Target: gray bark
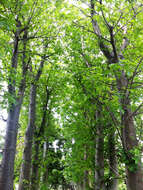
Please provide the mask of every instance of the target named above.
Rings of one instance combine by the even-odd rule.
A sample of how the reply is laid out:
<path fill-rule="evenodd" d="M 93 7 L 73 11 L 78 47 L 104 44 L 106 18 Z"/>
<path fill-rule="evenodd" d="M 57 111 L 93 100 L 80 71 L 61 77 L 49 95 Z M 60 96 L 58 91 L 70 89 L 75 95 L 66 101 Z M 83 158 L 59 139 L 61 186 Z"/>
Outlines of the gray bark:
<path fill-rule="evenodd" d="M 96 146 L 95 148 L 96 152 L 95 157 L 95 188 L 93 189 L 98 190 L 105 190 L 104 175 L 104 141 L 103 126 L 100 126 L 100 122 L 98 125 L 97 123 L 97 130 L 96 128 L 97 132 L 95 133 L 97 133 L 95 146 Z M 97 111 L 96 114 L 96 120 L 100 120 L 99 119 L 101 116 L 100 111 Z"/>
<path fill-rule="evenodd" d="M 34 130 L 35 114 L 35 109 L 36 91 L 36 85 L 34 84 L 31 85 L 30 93 L 30 97 L 29 112 L 29 121 L 25 136 L 25 142 L 23 156 L 23 161 L 21 169 L 19 185 L 19 190 L 25 190 L 29 189 L 30 182 L 31 166 L 31 162 L 32 148 L 33 134 Z"/>
<path fill-rule="evenodd" d="M 43 109 L 43 116 L 39 131 L 37 131 L 35 132 L 34 141 L 34 153 L 32 167 L 31 184 L 31 185 L 30 189 L 32 190 L 36 190 L 34 189 L 38 188 L 39 179 L 39 175 L 38 171 L 39 173 L 40 161 L 41 161 L 40 158 L 41 158 L 39 154 L 39 153 L 43 148 L 43 143 L 40 141 L 44 139 L 45 126 L 47 121 L 47 108 L 49 100 L 50 94 L 49 90 L 48 89 L 46 85 L 46 101 L 44 102 Z"/>
<path fill-rule="evenodd" d="M 11 108 L 11 109 L 8 114 L 7 127 L 6 134 L 4 151 L 3 155 L 2 166 L 2 171 L 0 181 L 0 190 L 13 190 L 13 186 L 14 170 L 14 164 L 16 149 L 16 144 L 17 136 L 18 124 L 19 116 L 22 100 L 21 98 L 20 102 L 17 102 L 17 105 L 13 105 Z"/>
<path fill-rule="evenodd" d="M 124 90 L 126 88 L 128 81 L 127 77 L 126 77 L 124 72 L 122 70 L 120 77 L 116 77 L 117 81 L 117 86 L 120 94 L 122 94 L 121 98 L 120 99 L 120 103 L 122 107 L 123 111 L 121 114 L 121 118 L 122 126 L 123 126 L 121 130 L 122 136 L 122 142 L 126 157 L 126 158 L 128 161 L 128 163 L 126 163 L 127 187 L 128 190 L 143 190 L 143 172 L 141 164 L 141 159 L 136 165 L 134 159 L 134 155 L 129 152 L 129 151 L 134 149 L 134 148 L 138 147 L 138 141 L 136 136 L 136 132 L 134 122 L 134 116 L 132 115 L 131 106 L 131 101 L 129 97 L 129 92 L 127 91 L 125 95 Z M 132 172 L 130 167 L 133 167 L 136 166 L 134 170 Z"/>
<path fill-rule="evenodd" d="M 22 63 L 23 65 L 23 71 L 22 75 L 23 79 L 21 81 L 19 88 L 18 94 L 16 96 L 15 83 L 15 78 L 13 77 L 16 73 L 17 66 L 18 62 L 18 53 L 19 39 L 21 32 L 26 31 L 26 29 L 22 28 L 21 29 L 21 24 L 17 23 L 17 29 L 15 33 L 14 34 L 14 46 L 12 59 L 11 64 L 11 74 L 9 77 L 8 91 L 10 96 L 14 98 L 15 102 L 16 103 L 10 102 L 9 103 L 9 108 L 7 124 L 5 142 L 2 163 L 2 167 L 0 179 L 0 190 L 13 190 L 14 167 L 14 163 L 16 150 L 16 144 L 17 138 L 18 124 L 20 112 L 21 107 L 23 99 L 25 89 L 26 75 L 27 69 L 25 61 L 25 53 L 23 53 Z M 26 47 L 26 42 L 24 42 L 24 50 Z M 26 39 L 27 36 L 27 32 L 24 34 Z"/>
<path fill-rule="evenodd" d="M 110 129 L 112 130 L 111 133 L 109 135 L 108 140 L 109 138 L 108 142 L 109 140 L 108 144 L 109 154 L 108 152 L 109 156 L 109 174 L 110 178 L 108 182 L 107 188 L 105 189 L 110 190 L 117 190 L 118 188 L 118 169 L 117 158 L 116 154 L 115 139 L 115 133 L 113 128 Z"/>
<path fill-rule="evenodd" d="M 23 162 L 21 168 L 21 172 L 20 177 L 18 190 L 26 190 L 30 188 L 30 183 L 31 171 L 32 153 L 33 136 L 34 136 L 35 121 L 36 103 L 36 94 L 37 82 L 38 82 L 40 77 L 42 73 L 42 71 L 46 57 L 46 55 L 45 55 L 41 57 L 43 58 L 42 59 L 36 75 L 34 78 L 34 82 L 32 82 L 30 92 L 30 96 L 29 113 L 29 122 L 26 131 L 25 138 L 25 142 L 23 154 Z M 45 51 L 47 46 L 47 44 L 45 47 Z"/>

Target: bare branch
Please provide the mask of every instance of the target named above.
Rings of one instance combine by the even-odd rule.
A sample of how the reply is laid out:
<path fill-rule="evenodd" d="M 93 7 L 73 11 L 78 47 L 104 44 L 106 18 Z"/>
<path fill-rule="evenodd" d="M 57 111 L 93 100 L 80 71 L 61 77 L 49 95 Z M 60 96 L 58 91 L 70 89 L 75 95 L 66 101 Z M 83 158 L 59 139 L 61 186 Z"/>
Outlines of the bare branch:
<path fill-rule="evenodd" d="M 0 115 L 0 119 L 4 121 L 5 122 L 7 122 L 7 119 L 4 118 L 3 115 Z"/>

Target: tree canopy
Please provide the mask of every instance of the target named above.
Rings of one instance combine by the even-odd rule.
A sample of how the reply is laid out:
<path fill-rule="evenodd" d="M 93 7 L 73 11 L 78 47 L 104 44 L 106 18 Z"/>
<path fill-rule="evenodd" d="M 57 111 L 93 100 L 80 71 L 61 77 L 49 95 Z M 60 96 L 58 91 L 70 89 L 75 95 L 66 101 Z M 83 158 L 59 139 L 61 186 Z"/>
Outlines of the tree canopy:
<path fill-rule="evenodd" d="M 143 20 L 143 5 L 141 0 L 74 0 L 70 1 L 62 0 L 16 0 L 12 1 L 0 0 L 0 7 L 0 90 L 0 111 L 8 113 L 0 115 L 0 119 L 6 123 L 5 133 L 0 134 L 0 190 L 77 190 L 143 190 L 143 164 L 142 160 L 143 140 L 142 118 L 143 108 L 143 32 L 142 26 Z"/>

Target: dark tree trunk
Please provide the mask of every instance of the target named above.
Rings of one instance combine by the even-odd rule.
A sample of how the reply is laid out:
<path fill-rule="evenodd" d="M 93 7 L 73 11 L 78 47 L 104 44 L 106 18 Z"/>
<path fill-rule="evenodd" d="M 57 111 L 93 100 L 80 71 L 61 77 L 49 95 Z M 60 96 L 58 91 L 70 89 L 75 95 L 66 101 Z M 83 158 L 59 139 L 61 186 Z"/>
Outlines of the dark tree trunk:
<path fill-rule="evenodd" d="M 39 173 L 40 161 L 42 160 L 40 152 L 41 150 L 43 153 L 43 143 L 40 141 L 44 139 L 44 135 L 47 119 L 47 108 L 49 100 L 50 95 L 50 91 L 48 89 L 46 85 L 46 99 L 43 106 L 43 116 L 39 131 L 37 131 L 35 132 L 34 143 L 34 153 L 32 167 L 31 184 L 31 190 L 36 190 L 34 189 L 38 188 L 39 179 L 39 175 L 38 171 Z"/>
<path fill-rule="evenodd" d="M 143 190 L 143 173 L 142 169 L 141 160 L 139 160 L 138 164 L 136 164 L 134 159 L 135 155 L 130 153 L 129 151 L 134 149 L 138 147 L 138 142 L 136 136 L 135 128 L 134 127 L 133 119 L 131 116 L 130 118 L 131 114 L 130 109 L 123 114 L 122 121 L 124 126 L 125 126 L 122 130 L 122 135 L 124 146 L 127 161 L 126 166 L 127 184 L 127 186 L 128 190 Z M 133 168 L 135 169 L 132 169 Z"/>
<path fill-rule="evenodd" d="M 120 94 L 122 94 L 121 98 L 120 99 L 120 103 L 122 107 L 123 111 L 121 114 L 122 128 L 121 130 L 122 134 L 122 142 L 126 158 L 127 162 L 124 164 L 126 164 L 127 186 L 128 190 L 143 190 L 143 172 L 141 164 L 141 157 L 140 159 L 138 163 L 139 164 L 136 164 L 134 159 L 135 155 L 130 153 L 130 150 L 133 150 L 138 147 L 138 142 L 137 140 L 135 127 L 134 122 L 134 118 L 131 109 L 131 105 L 128 90 L 127 92 L 123 94 L 125 87 L 127 86 L 128 80 L 125 75 L 123 71 L 122 70 L 120 78 L 117 78 L 117 86 Z"/>
<path fill-rule="evenodd" d="M 29 189 L 34 190 L 37 188 L 38 190 L 39 184 L 39 172 L 40 162 L 39 147 L 41 142 L 38 140 L 36 141 L 35 139 L 34 144 L 34 151 L 33 155 L 34 153 L 32 167 L 31 182 L 31 188 Z"/>
<path fill-rule="evenodd" d="M 117 158 L 116 154 L 115 141 L 115 134 L 114 129 L 111 128 L 111 131 L 108 138 L 109 139 L 108 146 L 109 154 L 108 152 L 109 156 L 109 176 L 110 178 L 108 182 L 107 187 L 106 189 L 109 190 L 117 190 L 118 188 L 118 171 Z"/>
<path fill-rule="evenodd" d="M 26 131 L 25 138 L 25 142 L 23 154 L 23 162 L 21 168 L 21 172 L 20 176 L 19 185 L 18 189 L 21 190 L 26 190 L 30 188 L 31 169 L 32 157 L 32 149 L 33 139 L 35 127 L 35 122 L 36 104 L 36 95 L 37 83 L 39 80 L 42 73 L 42 70 L 44 66 L 45 58 L 46 60 L 46 55 L 45 55 L 41 57 L 43 58 L 42 59 L 36 75 L 33 79 L 34 80 L 31 84 L 30 95 L 29 114 L 29 122 Z M 46 51 L 47 45 L 46 43 L 44 51 L 45 49 Z"/>
<path fill-rule="evenodd" d="M 49 170 L 48 172 L 49 168 L 47 164 L 43 166 L 45 167 L 45 169 L 43 173 L 42 180 L 43 184 L 47 185 L 45 184 L 49 185 L 47 183 L 48 178 L 48 174 Z M 49 148 L 49 143 L 47 142 L 45 142 L 45 146 L 43 143 L 43 159 L 45 159 L 48 154 Z"/>
<path fill-rule="evenodd" d="M 30 93 L 30 97 L 29 112 L 29 121 L 25 136 L 25 142 L 23 156 L 23 161 L 21 169 L 19 185 L 19 190 L 28 190 L 29 188 L 30 183 L 31 165 L 32 147 L 33 138 L 35 119 L 35 111 L 36 93 L 36 85 L 34 84 L 31 85 Z"/>
<path fill-rule="evenodd" d="M 21 98 L 20 102 L 17 102 L 17 105 L 15 105 L 11 106 L 11 109 L 8 114 L 7 126 L 5 144 L 3 157 L 2 164 L 2 172 L 0 182 L 0 190 L 13 190 L 13 186 L 14 170 L 14 164 L 16 149 L 16 144 L 17 136 L 18 124 L 19 116 L 22 100 Z"/>
<path fill-rule="evenodd" d="M 100 126 L 100 121 L 97 125 L 96 134 L 97 132 L 95 150 L 96 150 L 95 159 L 95 188 L 93 189 L 98 190 L 102 190 L 100 189 L 104 190 L 105 189 L 104 178 L 104 141 L 103 126 Z M 101 115 L 99 111 L 97 111 L 96 114 L 96 120 L 98 121 L 100 119 Z"/>
<path fill-rule="evenodd" d="M 96 167 L 95 174 L 95 190 L 99 190 L 103 189 L 103 190 L 105 189 L 104 180 L 104 138 L 103 136 L 101 126 L 100 130 L 98 127 L 98 136 L 96 138 L 96 148 L 95 163 Z"/>
<path fill-rule="evenodd" d="M 87 170 L 84 171 L 83 185 L 83 190 L 88 190 L 89 188 L 89 174 Z M 86 161 L 88 157 L 88 149 L 86 144 L 85 147 L 84 160 Z"/>
<path fill-rule="evenodd" d="M 89 180 L 88 171 L 85 171 L 84 174 L 83 188 L 83 190 L 88 190 L 89 188 Z"/>
<path fill-rule="evenodd" d="M 24 41 L 23 39 L 24 50 L 26 49 L 27 31 L 21 28 L 21 25 L 17 25 L 17 30 L 14 35 L 14 47 L 12 59 L 11 64 L 11 72 L 9 77 L 8 92 L 10 96 L 14 98 L 15 102 L 16 103 L 13 103 L 9 102 L 9 110 L 8 114 L 7 125 L 5 141 L 2 163 L 2 169 L 0 179 L 0 190 L 13 190 L 14 167 L 14 163 L 16 150 L 16 144 L 17 138 L 18 124 L 20 112 L 21 107 L 23 99 L 25 88 L 26 78 L 27 66 L 25 62 L 25 53 L 23 53 L 22 63 L 23 67 L 22 73 L 22 77 L 19 88 L 18 94 L 16 96 L 15 83 L 15 79 L 14 77 L 17 71 L 16 72 L 18 61 L 18 55 L 19 37 L 22 31 L 24 31 Z"/>

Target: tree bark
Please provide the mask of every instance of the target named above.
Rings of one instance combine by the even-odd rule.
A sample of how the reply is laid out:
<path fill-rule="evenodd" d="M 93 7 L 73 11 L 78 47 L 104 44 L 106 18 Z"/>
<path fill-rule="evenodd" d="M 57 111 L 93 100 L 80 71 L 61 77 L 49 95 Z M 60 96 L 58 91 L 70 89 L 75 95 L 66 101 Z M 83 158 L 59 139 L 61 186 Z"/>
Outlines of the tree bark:
<path fill-rule="evenodd" d="M 35 139 L 34 144 L 34 153 L 32 167 L 31 181 L 31 185 L 30 189 L 33 190 L 34 190 L 39 187 L 39 173 L 40 161 L 39 148 L 41 147 L 40 145 L 41 141 L 37 140 L 37 142 Z"/>
<path fill-rule="evenodd" d="M 100 125 L 100 121 L 97 125 L 96 134 L 97 132 L 95 147 L 96 145 L 95 150 L 96 150 L 95 157 L 95 188 L 93 189 L 98 190 L 102 190 L 100 189 L 104 190 L 105 189 L 104 176 L 104 141 L 103 126 Z M 96 111 L 96 120 L 100 120 L 99 119 L 101 116 L 99 111 Z"/>
<path fill-rule="evenodd" d="M 117 190 L 118 188 L 118 171 L 117 158 L 116 154 L 115 141 L 115 130 L 111 128 L 112 131 L 111 132 L 109 135 L 108 140 L 109 138 L 108 142 L 109 140 L 108 144 L 109 154 L 108 152 L 109 156 L 109 176 L 110 178 L 108 182 L 107 187 L 106 189 L 109 190 Z"/>
<path fill-rule="evenodd" d="M 34 145 L 34 153 L 32 167 L 31 184 L 31 190 L 36 190 L 34 189 L 38 188 L 39 175 L 38 171 L 40 166 L 40 160 L 39 156 L 40 158 L 39 151 L 41 151 L 43 148 L 43 142 L 42 144 L 41 140 L 44 139 L 45 126 L 47 121 L 47 108 L 49 100 L 50 94 L 49 90 L 48 89 L 46 85 L 46 99 L 43 106 L 43 116 L 39 131 L 37 131 L 35 132 Z"/>
<path fill-rule="evenodd" d="M 42 55 L 42 59 L 38 69 L 37 73 L 34 78 L 33 80 L 35 80 L 31 83 L 30 96 L 29 113 L 29 121 L 28 126 L 26 130 L 25 138 L 25 142 L 23 156 L 23 162 L 21 168 L 21 172 L 20 177 L 18 190 L 26 190 L 30 188 L 30 183 L 31 171 L 32 153 L 32 149 L 33 139 L 35 127 L 35 122 L 36 104 L 36 95 L 37 83 L 39 80 L 42 73 L 42 70 L 44 66 L 45 58 L 46 60 L 46 56 L 45 53 L 43 57 Z M 43 50 L 46 50 L 47 44 L 46 44 L 44 48 L 46 48 Z"/>
<path fill-rule="evenodd" d="M 18 62 L 18 56 L 19 38 L 22 31 L 24 31 L 21 27 L 21 25 L 17 24 L 17 29 L 15 33 L 14 34 L 14 46 L 12 59 L 11 64 L 11 74 L 9 77 L 8 92 L 11 97 L 16 101 L 14 102 L 10 102 L 9 100 L 9 108 L 7 124 L 5 142 L 2 163 L 2 169 L 0 179 L 0 190 L 13 190 L 14 167 L 14 163 L 16 150 L 16 144 L 17 138 L 18 124 L 20 112 L 21 107 L 25 90 L 26 76 L 27 69 L 25 61 L 25 53 L 23 53 L 22 63 L 23 65 L 23 70 L 22 77 L 19 88 L 18 94 L 16 96 L 15 83 L 15 79 L 13 75 L 15 76 Z M 23 45 L 24 43 L 24 49 L 26 49 L 26 45 L 27 33 L 26 29 L 25 29 L 24 38 Z"/>
<path fill-rule="evenodd" d="M 3 155 L 2 166 L 2 172 L 0 180 L 0 190 L 13 190 L 13 186 L 14 170 L 14 164 L 16 149 L 16 143 L 17 137 L 18 123 L 20 111 L 21 106 L 22 102 L 22 98 L 18 103 L 17 101 L 17 105 L 13 105 L 11 108 L 11 109 L 8 114 L 7 127 L 6 134 L 4 151 Z"/>
<path fill-rule="evenodd" d="M 120 78 L 116 78 L 117 80 L 117 85 L 120 95 L 122 94 L 121 98 L 120 99 L 120 103 L 122 107 L 123 111 L 121 114 L 121 118 L 122 126 L 123 126 L 121 130 L 122 136 L 122 142 L 126 157 L 127 162 L 125 163 L 126 165 L 127 184 L 127 189 L 130 190 L 143 190 L 143 172 L 141 164 L 141 156 L 137 165 L 135 162 L 134 157 L 134 156 L 136 156 L 129 151 L 133 150 L 138 147 L 138 141 L 136 136 L 136 132 L 134 122 L 134 118 L 132 114 L 131 107 L 131 101 L 128 94 L 129 94 L 128 90 L 125 95 L 125 93 L 123 94 L 125 88 L 128 82 L 128 80 L 125 75 L 123 71 L 122 70 Z M 133 172 L 131 168 L 131 167 L 135 167 Z"/>
<path fill-rule="evenodd" d="M 45 169 L 42 176 L 42 180 L 43 184 L 48 185 L 47 179 L 48 180 L 49 167 L 47 163 L 45 164 L 44 165 Z M 45 159 L 48 153 L 49 149 L 49 143 L 47 142 L 46 141 L 43 145 L 43 159 Z"/>
<path fill-rule="evenodd" d="M 29 121 L 25 136 L 25 142 L 23 156 L 23 161 L 21 169 L 19 185 L 19 190 L 27 190 L 29 189 L 30 181 L 31 168 L 31 164 L 32 148 L 33 136 L 35 121 L 35 111 L 36 93 L 36 85 L 34 84 L 31 85 L 30 93 L 30 97 L 29 112 Z"/>

